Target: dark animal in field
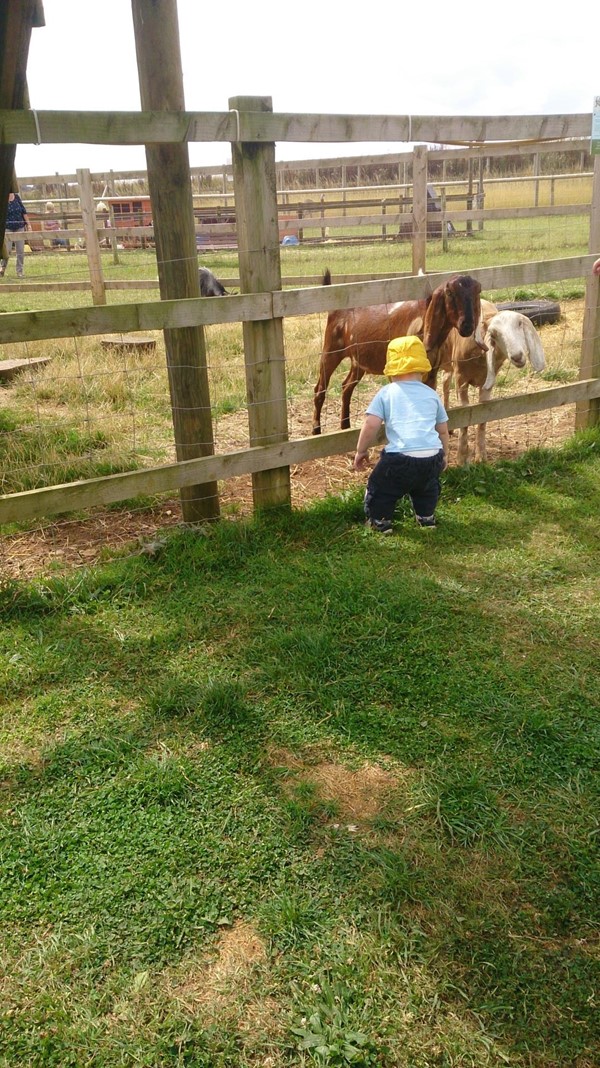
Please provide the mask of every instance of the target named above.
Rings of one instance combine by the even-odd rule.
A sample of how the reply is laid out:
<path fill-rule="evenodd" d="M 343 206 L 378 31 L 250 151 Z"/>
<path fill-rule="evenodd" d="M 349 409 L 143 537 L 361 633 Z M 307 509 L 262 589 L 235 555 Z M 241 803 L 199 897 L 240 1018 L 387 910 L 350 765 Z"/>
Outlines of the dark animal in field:
<path fill-rule="evenodd" d="M 217 296 L 228 295 L 228 292 L 222 284 L 210 270 L 201 266 L 199 269 L 199 275 L 201 296 Z"/>
<path fill-rule="evenodd" d="M 439 349 L 453 327 L 461 336 L 468 337 L 474 334 L 480 318 L 480 283 L 469 276 L 462 275 L 438 286 L 428 298 L 345 310 L 334 310 L 328 315 L 317 383 L 314 389 L 313 435 L 321 433 L 321 413 L 331 375 L 345 358 L 350 358 L 351 367 L 342 385 L 341 429 L 350 428 L 350 405 L 352 393 L 365 374 L 383 375 L 388 344 L 393 338 L 414 334 L 422 338 L 433 370 L 425 381 L 435 389 L 439 364 Z M 322 285 L 331 284 L 331 276 L 328 269 L 324 274 Z"/>
<path fill-rule="evenodd" d="M 469 387 L 478 388 L 478 399 L 481 404 L 490 399 L 499 369 L 507 360 L 515 367 L 523 370 L 528 360 L 533 371 L 539 373 L 545 368 L 545 356 L 540 338 L 530 319 L 523 314 L 510 310 L 498 311 L 497 306 L 487 300 L 481 300 L 482 320 L 480 327 L 487 352 L 482 350 L 481 345 L 474 337 L 462 338 L 453 329 L 441 348 L 440 368 L 443 372 L 442 385 L 444 404 L 448 407 L 451 381 L 454 377 L 460 405 L 469 405 Z M 482 462 L 486 461 L 486 423 L 476 426 L 475 441 L 475 460 Z M 458 430 L 459 438 L 457 460 L 459 465 L 467 463 L 469 455 L 468 428 L 463 427 Z"/>

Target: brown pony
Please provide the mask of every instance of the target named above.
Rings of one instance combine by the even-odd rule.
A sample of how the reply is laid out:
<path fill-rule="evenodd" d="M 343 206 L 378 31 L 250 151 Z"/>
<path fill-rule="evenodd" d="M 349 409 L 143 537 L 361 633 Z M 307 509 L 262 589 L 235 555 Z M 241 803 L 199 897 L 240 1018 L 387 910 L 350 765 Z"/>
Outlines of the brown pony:
<path fill-rule="evenodd" d="M 425 381 L 435 389 L 439 364 L 439 348 L 454 327 L 463 338 L 474 334 L 480 318 L 480 283 L 469 276 L 462 275 L 438 286 L 429 298 L 346 310 L 332 310 L 328 316 L 317 384 L 314 389 L 313 435 L 321 433 L 321 412 L 331 376 L 343 359 L 350 358 L 351 367 L 342 385 L 341 429 L 350 428 L 350 402 L 353 391 L 366 373 L 382 375 L 385 364 L 387 345 L 392 338 L 414 334 L 422 338 L 433 370 Z M 331 276 L 328 269 L 323 276 L 323 285 L 331 284 Z"/>

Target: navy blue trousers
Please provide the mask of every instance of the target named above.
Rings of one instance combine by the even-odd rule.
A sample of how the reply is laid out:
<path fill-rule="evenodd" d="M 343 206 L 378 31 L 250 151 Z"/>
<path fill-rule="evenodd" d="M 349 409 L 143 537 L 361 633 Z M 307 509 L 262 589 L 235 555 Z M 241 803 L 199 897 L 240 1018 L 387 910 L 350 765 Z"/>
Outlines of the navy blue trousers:
<path fill-rule="evenodd" d="M 431 457 L 413 457 L 398 453 L 388 453 L 383 449 L 379 460 L 368 478 L 364 505 L 366 518 L 392 520 L 397 501 L 406 494 L 410 497 L 416 516 L 433 516 L 441 491 L 440 474 L 443 467 L 444 456 L 443 449 Z"/>

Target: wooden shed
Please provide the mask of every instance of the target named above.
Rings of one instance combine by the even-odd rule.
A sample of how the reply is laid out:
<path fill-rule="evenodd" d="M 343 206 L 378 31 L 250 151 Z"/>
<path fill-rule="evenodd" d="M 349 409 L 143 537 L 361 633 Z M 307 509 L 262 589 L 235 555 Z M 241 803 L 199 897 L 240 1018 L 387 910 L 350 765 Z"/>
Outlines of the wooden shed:
<path fill-rule="evenodd" d="M 138 195 L 136 196 L 118 196 L 104 197 L 101 203 L 107 205 L 112 211 L 115 227 L 119 228 L 137 226 L 152 226 L 152 214 L 151 201 L 149 195 Z M 97 208 L 101 211 L 100 204 Z"/>

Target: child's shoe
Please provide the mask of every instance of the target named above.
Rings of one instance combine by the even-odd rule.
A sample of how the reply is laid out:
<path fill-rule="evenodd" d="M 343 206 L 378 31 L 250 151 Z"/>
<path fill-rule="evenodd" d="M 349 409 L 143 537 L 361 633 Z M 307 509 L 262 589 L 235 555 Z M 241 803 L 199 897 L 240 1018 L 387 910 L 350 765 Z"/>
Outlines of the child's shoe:
<path fill-rule="evenodd" d="M 393 533 L 393 523 L 387 519 L 367 519 L 367 526 L 381 534 L 388 535 Z"/>
<path fill-rule="evenodd" d="M 419 527 L 428 528 L 435 528 L 437 524 L 436 519 L 434 515 L 428 516 L 420 516 L 416 516 L 417 523 Z"/>

